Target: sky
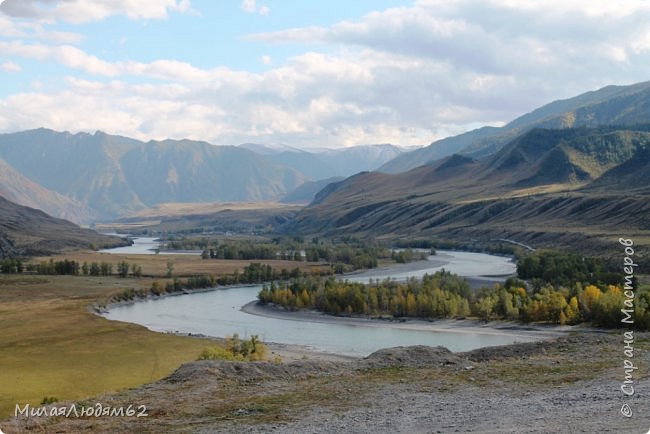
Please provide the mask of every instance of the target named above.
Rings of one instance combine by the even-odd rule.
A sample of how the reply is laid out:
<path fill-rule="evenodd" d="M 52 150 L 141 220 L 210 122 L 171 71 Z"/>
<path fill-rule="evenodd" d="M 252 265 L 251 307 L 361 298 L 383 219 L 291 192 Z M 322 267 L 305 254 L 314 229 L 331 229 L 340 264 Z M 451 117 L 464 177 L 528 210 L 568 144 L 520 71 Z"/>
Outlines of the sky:
<path fill-rule="evenodd" d="M 188 138 L 220 145 L 235 145 L 249 142 L 305 148 L 384 143 L 421 147 L 441 138 L 485 125 L 499 126 L 546 103 L 613 84 L 621 85 L 650 80 L 650 2 L 643 0 L 606 1 L 594 0 L 394 0 L 313 0 L 5 0 L 0 3 L 0 132 L 12 132 L 41 127 L 73 132 L 97 130 L 142 139 Z"/>

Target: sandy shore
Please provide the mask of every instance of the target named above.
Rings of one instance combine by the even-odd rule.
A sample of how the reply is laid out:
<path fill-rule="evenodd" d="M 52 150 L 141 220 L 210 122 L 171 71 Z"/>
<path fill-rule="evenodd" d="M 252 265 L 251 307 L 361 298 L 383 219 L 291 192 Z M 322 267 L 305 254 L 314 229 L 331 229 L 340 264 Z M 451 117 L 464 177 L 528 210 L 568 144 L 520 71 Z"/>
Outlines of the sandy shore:
<path fill-rule="evenodd" d="M 344 279 L 350 277 L 372 277 L 378 274 L 386 274 L 379 277 L 390 277 L 390 274 L 400 274 L 398 273 L 417 271 L 447 265 L 451 257 L 445 254 L 437 254 L 434 256 L 429 256 L 436 259 L 429 259 L 419 260 L 402 264 L 380 267 L 364 270 L 355 271 L 339 275 L 340 278 Z"/>
<path fill-rule="evenodd" d="M 509 336 L 522 341 L 527 341 L 558 338 L 578 328 L 570 326 L 556 326 L 524 325 L 508 322 L 485 322 L 467 319 L 446 319 L 430 321 L 417 319 L 397 320 L 389 320 L 361 317 L 342 317 L 325 314 L 321 312 L 310 310 L 291 311 L 268 305 L 262 305 L 255 301 L 247 304 L 240 309 L 244 312 L 255 315 L 283 319 L 289 319 L 297 321 L 314 322 L 330 324 L 345 324 L 369 327 L 377 327 L 438 332 L 449 332 Z"/>
<path fill-rule="evenodd" d="M 273 359 L 277 355 L 283 363 L 284 363 L 302 360 L 306 360 L 330 362 L 341 362 L 357 360 L 360 358 L 334 353 L 319 351 L 309 347 L 300 345 L 288 344 L 269 342 L 265 342 L 270 351 L 270 359 Z"/>
<path fill-rule="evenodd" d="M 437 255 L 431 256 L 425 260 L 420 260 L 402 264 L 391 265 L 390 267 L 382 267 L 345 273 L 337 276 L 340 280 L 366 278 L 371 278 L 378 280 L 389 278 L 393 279 L 397 275 L 425 270 L 429 270 L 439 267 L 443 267 L 449 264 L 453 257 L 444 251 L 438 251 Z M 489 275 L 468 276 L 462 276 L 468 283 L 472 289 L 477 289 L 486 286 L 490 287 L 497 283 L 502 283 L 509 277 L 516 277 L 516 274 L 501 274 Z M 405 280 L 405 278 L 397 279 L 398 280 Z"/>

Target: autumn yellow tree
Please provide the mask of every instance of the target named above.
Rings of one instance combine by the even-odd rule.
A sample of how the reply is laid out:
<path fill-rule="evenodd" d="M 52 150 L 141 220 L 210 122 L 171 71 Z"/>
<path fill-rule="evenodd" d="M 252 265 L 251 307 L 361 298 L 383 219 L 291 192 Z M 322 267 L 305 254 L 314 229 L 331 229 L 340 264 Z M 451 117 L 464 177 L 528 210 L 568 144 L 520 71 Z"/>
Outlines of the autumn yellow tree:
<path fill-rule="evenodd" d="M 589 285 L 582 291 L 580 299 L 583 315 L 587 320 L 591 319 L 592 310 L 596 303 L 598 299 L 602 296 L 602 292 L 597 286 L 593 285 Z"/>

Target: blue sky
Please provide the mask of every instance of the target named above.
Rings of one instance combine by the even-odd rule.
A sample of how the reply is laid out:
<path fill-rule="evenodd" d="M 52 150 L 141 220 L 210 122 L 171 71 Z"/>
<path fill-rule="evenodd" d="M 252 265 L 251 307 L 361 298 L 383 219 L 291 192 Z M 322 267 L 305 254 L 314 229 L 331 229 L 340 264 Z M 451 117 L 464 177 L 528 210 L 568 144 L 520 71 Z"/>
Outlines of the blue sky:
<path fill-rule="evenodd" d="M 0 5 L 0 133 L 42 127 L 75 132 L 99 130 L 143 139 L 192 138 L 225 145 L 252 142 L 308 147 L 335 147 L 371 143 L 419 145 L 486 124 L 500 125 L 547 102 L 611 84 L 627 84 L 648 80 L 650 73 L 650 5 L 640 0 L 621 2 L 590 1 L 436 0 L 389 1 L 373 0 L 341 1 L 237 0 L 227 1 L 171 0 L 3 0 Z"/>

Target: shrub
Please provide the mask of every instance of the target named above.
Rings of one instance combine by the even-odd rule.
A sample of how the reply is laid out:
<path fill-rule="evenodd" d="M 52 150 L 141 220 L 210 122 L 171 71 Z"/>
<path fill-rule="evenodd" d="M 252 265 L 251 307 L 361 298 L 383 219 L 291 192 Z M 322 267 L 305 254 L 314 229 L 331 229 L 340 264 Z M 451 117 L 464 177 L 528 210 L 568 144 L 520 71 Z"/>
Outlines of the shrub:
<path fill-rule="evenodd" d="M 53 403 L 58 402 L 58 398 L 51 396 L 44 396 L 40 404 L 41 405 L 48 405 Z"/>
<path fill-rule="evenodd" d="M 206 347 L 199 355 L 198 360 L 217 360 L 240 361 L 256 361 L 263 360 L 267 352 L 267 348 L 259 339 L 258 335 L 251 336 L 250 339 L 242 341 L 237 333 L 227 339 L 226 346 L 218 346 Z"/>

